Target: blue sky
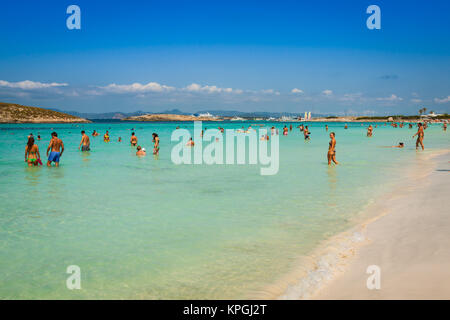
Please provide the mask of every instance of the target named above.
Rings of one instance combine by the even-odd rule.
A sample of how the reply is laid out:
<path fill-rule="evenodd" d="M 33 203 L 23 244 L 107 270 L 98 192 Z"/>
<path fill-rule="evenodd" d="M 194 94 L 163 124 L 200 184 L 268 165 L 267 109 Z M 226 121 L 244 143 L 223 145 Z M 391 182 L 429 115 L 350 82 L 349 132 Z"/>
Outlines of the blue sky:
<path fill-rule="evenodd" d="M 422 107 L 439 112 L 450 112 L 450 1 L 270 1 L 93 1 L 19 1 L 2 1 L 0 13 L 0 101 L 86 112 L 131 111 L 141 110 L 155 112 L 175 108 L 190 112 L 201 110 L 275 111 L 300 112 L 308 111 L 338 114 L 414 114 Z M 374 3 L 381 8 L 381 30 L 368 30 L 366 8 Z M 67 6 L 77 4 L 81 10 L 81 30 L 67 30 Z"/>

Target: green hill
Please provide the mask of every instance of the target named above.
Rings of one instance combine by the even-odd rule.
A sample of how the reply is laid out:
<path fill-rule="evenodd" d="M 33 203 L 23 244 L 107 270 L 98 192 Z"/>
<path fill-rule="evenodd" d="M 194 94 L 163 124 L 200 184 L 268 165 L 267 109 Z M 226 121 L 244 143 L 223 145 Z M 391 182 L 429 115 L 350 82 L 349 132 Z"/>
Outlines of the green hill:
<path fill-rule="evenodd" d="M 0 102 L 0 123 L 87 123 L 91 121 L 82 118 L 60 112 L 55 111 L 42 108 L 21 105 L 17 104 Z"/>

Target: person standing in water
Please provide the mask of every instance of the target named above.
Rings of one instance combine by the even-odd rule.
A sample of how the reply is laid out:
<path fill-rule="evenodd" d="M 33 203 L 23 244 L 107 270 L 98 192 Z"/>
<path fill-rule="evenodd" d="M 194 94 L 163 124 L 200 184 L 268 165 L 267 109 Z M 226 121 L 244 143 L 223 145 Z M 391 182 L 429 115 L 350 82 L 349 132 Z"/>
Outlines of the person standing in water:
<path fill-rule="evenodd" d="M 283 131 L 283 135 L 287 136 L 288 134 L 288 128 L 285 126 L 284 125 Z"/>
<path fill-rule="evenodd" d="M 138 138 L 136 137 L 134 132 L 132 132 L 130 140 L 130 142 L 132 146 L 136 146 L 138 141 Z"/>
<path fill-rule="evenodd" d="M 33 142 L 35 142 L 34 137 L 29 137 L 28 140 L 27 145 L 25 148 L 25 162 L 27 162 L 29 167 L 34 166 L 32 165 L 37 166 L 39 163 L 40 158 L 40 154 L 38 146 Z"/>
<path fill-rule="evenodd" d="M 136 155 L 139 156 L 145 156 L 146 154 L 146 152 L 144 148 L 141 148 L 141 146 L 137 146 L 137 150 Z"/>
<path fill-rule="evenodd" d="M 416 151 L 418 148 L 419 144 L 421 145 L 422 149 L 423 150 L 424 150 L 424 146 L 423 142 L 424 136 L 424 129 L 422 123 L 418 123 L 418 130 L 416 134 L 412 136 L 414 137 L 413 138 L 417 135 L 418 137 L 416 141 Z"/>
<path fill-rule="evenodd" d="M 447 123 L 444 122 L 443 127 L 443 131 L 446 131 L 447 129 Z"/>
<path fill-rule="evenodd" d="M 336 143 L 335 134 L 336 133 L 332 132 L 330 134 L 330 139 L 328 152 L 327 157 L 328 161 L 328 165 L 331 165 L 331 161 L 333 161 L 337 166 L 339 163 L 336 159 L 336 148 L 335 150 Z"/>
<path fill-rule="evenodd" d="M 90 151 L 90 140 L 88 136 L 87 134 L 86 136 L 84 129 L 82 132 L 81 130 L 82 138 L 80 142 L 78 150 L 81 146 L 81 150 L 85 152 L 86 151 Z"/>
<path fill-rule="evenodd" d="M 368 129 L 367 130 L 367 137 L 372 137 L 373 128 L 372 125 L 369 125 Z"/>
<path fill-rule="evenodd" d="M 110 142 L 109 130 L 108 132 L 107 130 L 104 136 L 104 142 Z"/>
<path fill-rule="evenodd" d="M 153 139 L 152 141 L 154 144 L 153 154 L 155 155 L 159 155 L 159 142 L 160 140 L 158 134 L 154 133 L 152 135 Z"/>
<path fill-rule="evenodd" d="M 328 130 L 328 125 L 325 126 L 326 130 L 327 132 Z"/>
<path fill-rule="evenodd" d="M 55 162 L 55 166 L 58 167 L 59 165 L 60 158 L 62 155 L 64 151 L 64 145 L 61 139 L 59 139 L 56 132 L 51 133 L 52 138 L 47 149 L 47 153 L 48 159 L 47 164 L 50 168 L 52 162 Z M 50 149 L 51 151 L 49 156 L 49 153 Z"/>
<path fill-rule="evenodd" d="M 191 147 L 193 147 L 195 144 L 192 138 L 191 136 L 186 145 L 186 146 Z"/>
<path fill-rule="evenodd" d="M 304 139 L 306 140 L 310 140 L 310 133 L 308 127 L 309 126 L 305 126 L 303 131 L 304 135 Z"/>

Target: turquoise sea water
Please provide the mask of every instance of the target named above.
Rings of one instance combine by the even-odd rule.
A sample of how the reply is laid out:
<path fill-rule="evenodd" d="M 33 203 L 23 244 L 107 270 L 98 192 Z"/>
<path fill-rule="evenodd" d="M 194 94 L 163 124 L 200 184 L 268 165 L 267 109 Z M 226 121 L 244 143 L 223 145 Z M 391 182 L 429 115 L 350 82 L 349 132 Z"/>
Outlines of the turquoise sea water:
<path fill-rule="evenodd" d="M 363 208 L 381 194 L 390 190 L 401 177 L 403 168 L 422 155 L 450 146 L 448 132 L 443 132 L 441 125 L 431 125 L 425 132 L 425 152 L 416 152 L 412 136 L 417 129 L 382 127 L 374 128 L 373 138 L 365 137 L 367 124 L 352 123 L 346 131 L 343 123 L 329 123 L 329 132 L 336 131 L 338 167 L 328 168 L 326 158 L 329 139 L 323 123 L 309 123 L 312 140 L 305 142 L 296 124 L 287 137 L 280 135 L 280 165 L 278 175 L 260 176 L 260 165 L 174 165 L 170 159 L 171 149 L 176 143 L 170 141 L 170 135 L 177 125 L 192 129 L 193 123 L 128 123 L 115 122 L 84 124 L 32 124 L 0 125 L 0 299 L 30 298 L 37 299 L 194 299 L 198 298 L 219 299 L 260 297 L 266 287 L 291 270 L 298 258 L 309 253 L 327 238 L 352 226 L 355 220 L 364 218 Z M 24 150 L 28 134 L 40 134 L 43 140 L 38 142 L 44 164 L 46 148 L 52 131 L 57 131 L 66 148 L 59 168 L 36 167 L 28 168 L 24 161 Z M 66 267 L 77 264 L 82 270 L 81 290 L 67 290 L 66 285 Z M 82 153 L 77 150 L 82 128 L 90 135 L 94 129 L 100 132 L 100 137 L 91 137 L 91 153 Z M 139 159 L 128 142 L 132 128 L 149 154 Z M 240 128 L 249 124 L 240 122 L 203 123 L 204 127 Z M 153 132 L 157 132 L 161 140 L 160 156 L 156 160 L 151 154 Z M 267 128 L 274 125 L 282 132 L 283 123 L 260 122 Z M 380 148 L 397 144 L 401 140 L 407 146 L 403 149 Z M 104 144 L 102 136 L 108 129 L 112 142 Z M 121 135 L 123 143 L 116 141 Z"/>

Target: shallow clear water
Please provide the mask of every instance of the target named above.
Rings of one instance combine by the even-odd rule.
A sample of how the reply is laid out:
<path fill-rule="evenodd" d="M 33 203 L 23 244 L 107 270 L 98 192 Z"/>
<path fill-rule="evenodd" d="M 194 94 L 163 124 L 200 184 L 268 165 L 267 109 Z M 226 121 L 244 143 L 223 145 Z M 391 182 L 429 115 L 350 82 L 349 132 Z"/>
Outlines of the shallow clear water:
<path fill-rule="evenodd" d="M 311 141 L 305 142 L 296 125 L 286 138 L 280 134 L 280 166 L 278 174 L 264 177 L 259 174 L 260 165 L 174 165 L 169 157 L 174 143 L 170 142 L 170 135 L 177 125 L 192 128 L 192 123 L 94 123 L 81 125 L 63 124 L 34 124 L 0 125 L 0 299 L 31 298 L 69 299 L 124 298 L 176 299 L 199 298 L 250 298 L 259 295 L 266 286 L 291 270 L 298 257 L 310 253 L 319 243 L 333 235 L 348 228 L 364 215 L 363 208 L 381 194 L 389 190 L 401 176 L 401 169 L 422 155 L 449 146 L 448 132 L 444 133 L 440 125 L 433 125 L 426 130 L 426 153 L 416 153 L 412 136 L 416 129 L 383 127 L 375 128 L 372 139 L 365 136 L 367 125 L 351 124 L 347 131 L 341 123 L 329 123 L 330 131 L 336 132 L 338 161 L 343 165 L 328 168 L 326 158 L 329 138 L 322 123 L 310 123 Z M 27 135 L 31 132 L 42 135 L 43 140 L 38 142 L 43 160 L 52 130 L 57 131 L 66 148 L 59 168 L 28 168 L 23 160 Z M 156 131 L 161 139 L 161 151 L 158 160 L 149 153 L 145 158 L 138 158 L 129 143 L 131 128 L 135 128 L 139 144 L 152 151 L 151 134 Z M 82 290 L 67 290 L 66 284 L 68 265 L 79 265 L 82 275 Z M 91 139 L 91 153 L 82 153 L 77 150 L 81 128 L 90 134 L 94 128 L 102 135 Z M 247 123 L 203 123 L 204 127 L 240 128 Z M 380 148 L 397 144 L 400 140 L 406 143 L 405 149 Z M 110 131 L 111 143 L 104 143 L 102 136 L 106 129 Z M 281 131 L 284 124 L 263 122 L 266 128 L 275 125 Z M 118 135 L 122 137 L 123 143 L 117 142 Z"/>

